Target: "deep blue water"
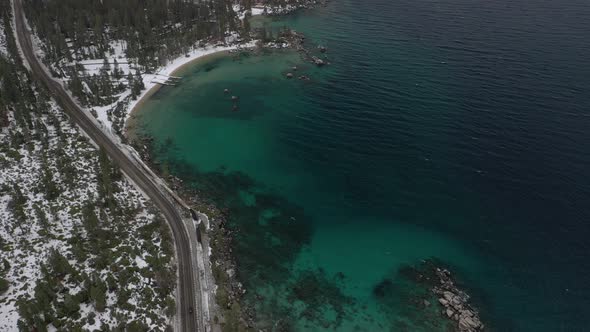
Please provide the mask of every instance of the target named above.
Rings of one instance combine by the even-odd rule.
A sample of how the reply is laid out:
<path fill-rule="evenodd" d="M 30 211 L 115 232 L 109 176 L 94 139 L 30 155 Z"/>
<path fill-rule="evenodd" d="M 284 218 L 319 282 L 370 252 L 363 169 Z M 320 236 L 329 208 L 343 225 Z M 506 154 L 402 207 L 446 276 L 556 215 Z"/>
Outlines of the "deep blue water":
<path fill-rule="evenodd" d="M 410 223 L 433 227 L 471 244 L 475 250 L 501 264 L 496 268 L 498 285 L 480 286 L 488 299 L 497 328 L 532 331 L 583 330 L 590 329 L 590 318 L 587 314 L 590 303 L 590 133 L 590 3 L 583 1 L 392 1 L 372 0 L 363 2 L 340 2 L 320 12 L 295 18 L 295 23 L 328 46 L 339 66 L 345 67 L 317 92 L 322 108 L 332 111 L 324 122 L 315 118 L 307 124 L 313 132 L 320 132 L 338 117 L 339 131 L 321 144 L 331 146 L 317 153 L 306 144 L 300 152 L 315 160 L 330 160 L 331 164 L 345 164 L 348 168 L 338 176 L 356 179 L 347 188 L 360 208 L 377 210 L 386 215 L 394 215 Z M 314 15 L 324 18 L 314 25 Z"/>
<path fill-rule="evenodd" d="M 145 127 L 177 145 L 174 156 L 202 171 L 221 166 L 247 174 L 303 208 L 317 229 L 305 259 L 330 273 L 343 270 L 349 281 L 348 291 L 360 302 L 371 283 L 383 278 L 387 269 L 434 255 L 454 267 L 462 284 L 473 294 L 487 324 L 498 331 L 582 331 L 590 329 L 590 244 L 590 62 L 590 1 L 481 1 L 333 0 L 327 7 L 305 11 L 277 22 L 276 27 L 285 24 L 305 33 L 313 43 L 325 44 L 332 64 L 319 72 L 309 69 L 315 81 L 311 85 L 265 77 L 254 79 L 255 72 L 238 76 L 238 65 L 218 63 L 231 69 L 235 81 L 194 69 L 194 82 L 179 90 L 163 89 L 155 97 L 154 105 L 147 105 Z M 242 90 L 240 113 L 219 113 L 224 101 L 211 101 L 212 96 L 226 86 Z M 205 142 L 190 157 L 184 140 L 194 146 L 197 138 L 176 133 L 185 130 L 166 122 L 172 113 L 191 125 Z M 259 262 L 243 258 L 244 275 L 260 272 Z M 361 259 L 347 248 L 351 235 L 342 233 L 356 233 Z M 227 184 L 215 176 L 217 186 L 242 186 L 242 182 Z M 158 118 L 164 103 L 177 103 Z M 229 134 L 239 138 L 239 145 L 224 141 Z M 279 205 L 295 214 L 298 209 L 282 201 Z M 366 278 L 353 273 L 368 266 Z M 269 73 L 283 65 L 280 61 L 267 68 Z M 242 207 L 238 216 L 255 212 Z M 351 256 L 339 259 L 331 250 Z M 199 97 L 189 88 L 198 85 Z M 203 109 L 207 99 L 213 109 Z M 279 258 L 292 257 L 283 251 Z M 221 133 L 211 128 L 226 128 Z"/>

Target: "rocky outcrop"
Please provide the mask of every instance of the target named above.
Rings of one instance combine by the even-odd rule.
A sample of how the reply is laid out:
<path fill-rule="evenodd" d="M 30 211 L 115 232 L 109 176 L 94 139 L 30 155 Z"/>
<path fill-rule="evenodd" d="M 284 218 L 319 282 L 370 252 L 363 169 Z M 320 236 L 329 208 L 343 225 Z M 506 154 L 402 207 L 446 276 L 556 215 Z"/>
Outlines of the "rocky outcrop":
<path fill-rule="evenodd" d="M 326 64 L 325 61 L 315 56 L 313 56 L 312 59 L 313 63 L 317 65 L 318 66 L 322 66 Z"/>
<path fill-rule="evenodd" d="M 468 302 L 470 297 L 463 291 L 456 287 L 451 277 L 451 273 L 447 269 L 436 268 L 436 275 L 439 280 L 439 284 L 433 287 L 432 290 L 438 297 L 438 301 L 444 308 L 441 314 L 457 322 L 459 331 L 466 332 L 475 332 L 484 330 L 484 325 L 481 321 L 477 310 L 472 307 Z"/>
<path fill-rule="evenodd" d="M 329 65 L 328 57 L 325 53 L 327 49 L 322 46 L 316 48 L 321 52 L 318 55 L 315 48 L 307 47 L 305 41 L 306 40 L 305 35 L 294 30 L 287 29 L 282 31 L 274 42 L 265 44 L 267 47 L 276 48 L 280 48 L 291 47 L 300 53 L 305 60 L 317 66 Z M 292 70 L 296 71 L 298 67 L 293 67 Z M 321 55 L 324 58 L 320 58 Z"/>
<path fill-rule="evenodd" d="M 289 0 L 285 1 L 284 5 L 280 6 L 264 5 L 266 6 L 258 7 L 263 9 L 263 15 L 274 16 L 286 15 L 300 9 L 310 9 L 321 6 L 325 6 L 328 0 Z"/>

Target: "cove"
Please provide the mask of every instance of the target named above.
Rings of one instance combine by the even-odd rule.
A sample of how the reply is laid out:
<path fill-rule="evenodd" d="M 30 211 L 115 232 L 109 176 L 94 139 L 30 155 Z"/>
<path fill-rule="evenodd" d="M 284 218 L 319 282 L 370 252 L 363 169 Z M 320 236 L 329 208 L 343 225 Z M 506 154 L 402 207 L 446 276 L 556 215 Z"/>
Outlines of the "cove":
<path fill-rule="evenodd" d="M 236 254 L 239 268 L 247 289 L 268 299 L 261 307 L 261 314 L 269 320 L 291 311 L 289 288 L 301 278 L 311 278 L 310 283 L 322 285 L 317 291 L 318 300 L 310 294 L 298 304 L 300 311 L 293 321 L 306 316 L 310 321 L 299 329 L 334 328 L 352 331 L 357 326 L 364 330 L 384 328 L 397 318 L 386 317 L 373 293 L 374 287 L 405 264 L 415 264 L 424 259 L 437 256 L 466 267 L 476 268 L 477 262 L 456 243 L 443 235 L 385 217 L 377 212 L 358 208 L 357 203 L 364 199 L 361 192 L 355 192 L 343 178 L 352 166 L 315 159 L 310 160 L 304 155 L 315 151 L 300 144 L 313 146 L 329 139 L 331 128 L 315 132 L 305 123 L 314 119 L 318 111 L 306 94 L 324 84 L 326 72 L 303 63 L 299 55 L 288 51 L 243 57 L 220 56 L 207 62 L 195 65 L 183 73 L 183 83 L 177 88 L 162 88 L 145 105 L 140 114 L 140 128 L 155 139 L 153 156 L 171 172 L 215 197 L 216 203 L 231 209 L 230 221 L 239 231 Z M 313 77 L 312 82 L 286 80 L 284 72 L 295 66 L 300 72 Z M 232 95 L 239 96 L 238 111 L 233 110 Z M 320 294 L 331 287 L 333 291 L 327 295 Z M 269 227 L 269 223 L 287 223 Z M 223 93 L 225 88 L 230 89 L 230 94 Z"/>
<path fill-rule="evenodd" d="M 439 11 L 459 12 L 467 23 L 476 26 L 488 14 L 459 1 L 436 7 L 432 4 L 371 0 L 371 5 L 345 1 L 264 24 L 279 27 L 285 24 L 305 33 L 313 42 L 327 46 L 332 65 L 320 69 L 306 63 L 293 51 L 276 51 L 254 56 L 218 56 L 185 69 L 180 86 L 162 88 L 147 101 L 137 115 L 136 134 L 153 137 L 152 156 L 163 168 L 203 191 L 218 205 L 229 211 L 231 226 L 237 230 L 235 254 L 248 301 L 257 307 L 261 326 L 298 330 L 379 331 L 422 331 L 445 330 L 446 326 L 439 314 L 417 306 L 413 300 L 426 297 L 420 286 L 405 279 L 399 272 L 433 257 L 450 267 L 481 309 L 485 323 L 498 330 L 552 331 L 561 328 L 583 328 L 588 322 L 581 309 L 588 304 L 587 273 L 590 264 L 584 260 L 587 208 L 588 178 L 588 136 L 581 130 L 588 120 L 580 116 L 589 98 L 572 93 L 568 85 L 586 89 L 589 83 L 567 65 L 575 53 L 554 53 L 558 66 L 542 62 L 534 34 L 527 36 L 500 6 L 486 8 L 505 24 L 507 32 L 494 34 L 456 25 Z M 498 46 L 519 37 L 531 44 L 514 51 Z M 284 77 L 293 67 L 312 78 L 309 82 Z M 534 78 L 540 67 L 549 72 L 546 81 Z M 554 109 L 568 109 L 571 115 L 556 119 Z M 238 96 L 238 111 L 233 110 L 232 95 Z M 520 52 L 527 55 L 528 63 L 514 57 Z M 562 129 L 557 135 L 552 129 L 558 120 Z M 568 167 L 558 162 L 567 158 Z M 579 145 L 564 144 L 575 140 Z"/>

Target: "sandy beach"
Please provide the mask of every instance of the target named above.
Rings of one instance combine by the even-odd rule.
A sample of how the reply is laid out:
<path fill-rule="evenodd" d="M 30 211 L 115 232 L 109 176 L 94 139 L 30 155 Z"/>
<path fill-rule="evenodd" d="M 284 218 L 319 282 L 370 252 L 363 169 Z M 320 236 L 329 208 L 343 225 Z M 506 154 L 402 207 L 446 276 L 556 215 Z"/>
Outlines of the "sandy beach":
<path fill-rule="evenodd" d="M 144 82 L 145 88 L 136 100 L 132 101 L 127 108 L 127 116 L 125 122 L 125 135 L 129 137 L 129 129 L 134 127 L 135 111 L 140 109 L 144 102 L 159 90 L 163 86 L 153 81 L 155 77 L 161 77 L 162 75 L 171 76 L 179 75 L 187 68 L 199 62 L 206 61 L 216 56 L 218 56 L 239 48 L 250 48 L 254 46 L 254 42 L 244 44 L 229 46 L 211 46 L 194 50 L 190 52 L 188 57 L 179 57 L 160 69 L 154 74 L 144 74 L 143 78 Z"/>

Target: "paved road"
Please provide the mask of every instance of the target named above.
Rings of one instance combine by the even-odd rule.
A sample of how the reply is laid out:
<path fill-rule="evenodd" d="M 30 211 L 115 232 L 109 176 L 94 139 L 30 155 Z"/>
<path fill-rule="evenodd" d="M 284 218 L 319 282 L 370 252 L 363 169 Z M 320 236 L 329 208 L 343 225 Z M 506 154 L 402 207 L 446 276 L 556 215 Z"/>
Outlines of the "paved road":
<path fill-rule="evenodd" d="M 178 311 L 180 315 L 180 327 L 182 331 L 205 331 L 204 324 L 202 317 L 199 281 L 198 273 L 192 273 L 198 269 L 192 265 L 191 252 L 188 234 L 181 217 L 173 204 L 159 189 L 150 176 L 146 173 L 124 153 L 119 148 L 71 98 L 61 85 L 50 77 L 39 62 L 33 51 L 30 33 L 26 26 L 21 0 L 14 0 L 15 19 L 17 38 L 26 59 L 30 66 L 34 78 L 44 84 L 64 110 L 79 127 L 95 142 L 104 149 L 111 158 L 120 168 L 142 191 L 148 195 L 164 215 L 173 233 L 178 261 L 178 271 L 179 277 L 177 302 L 179 306 Z M 189 314 L 189 308 L 193 308 L 194 314 Z M 194 299 L 198 295 L 198 300 Z"/>

